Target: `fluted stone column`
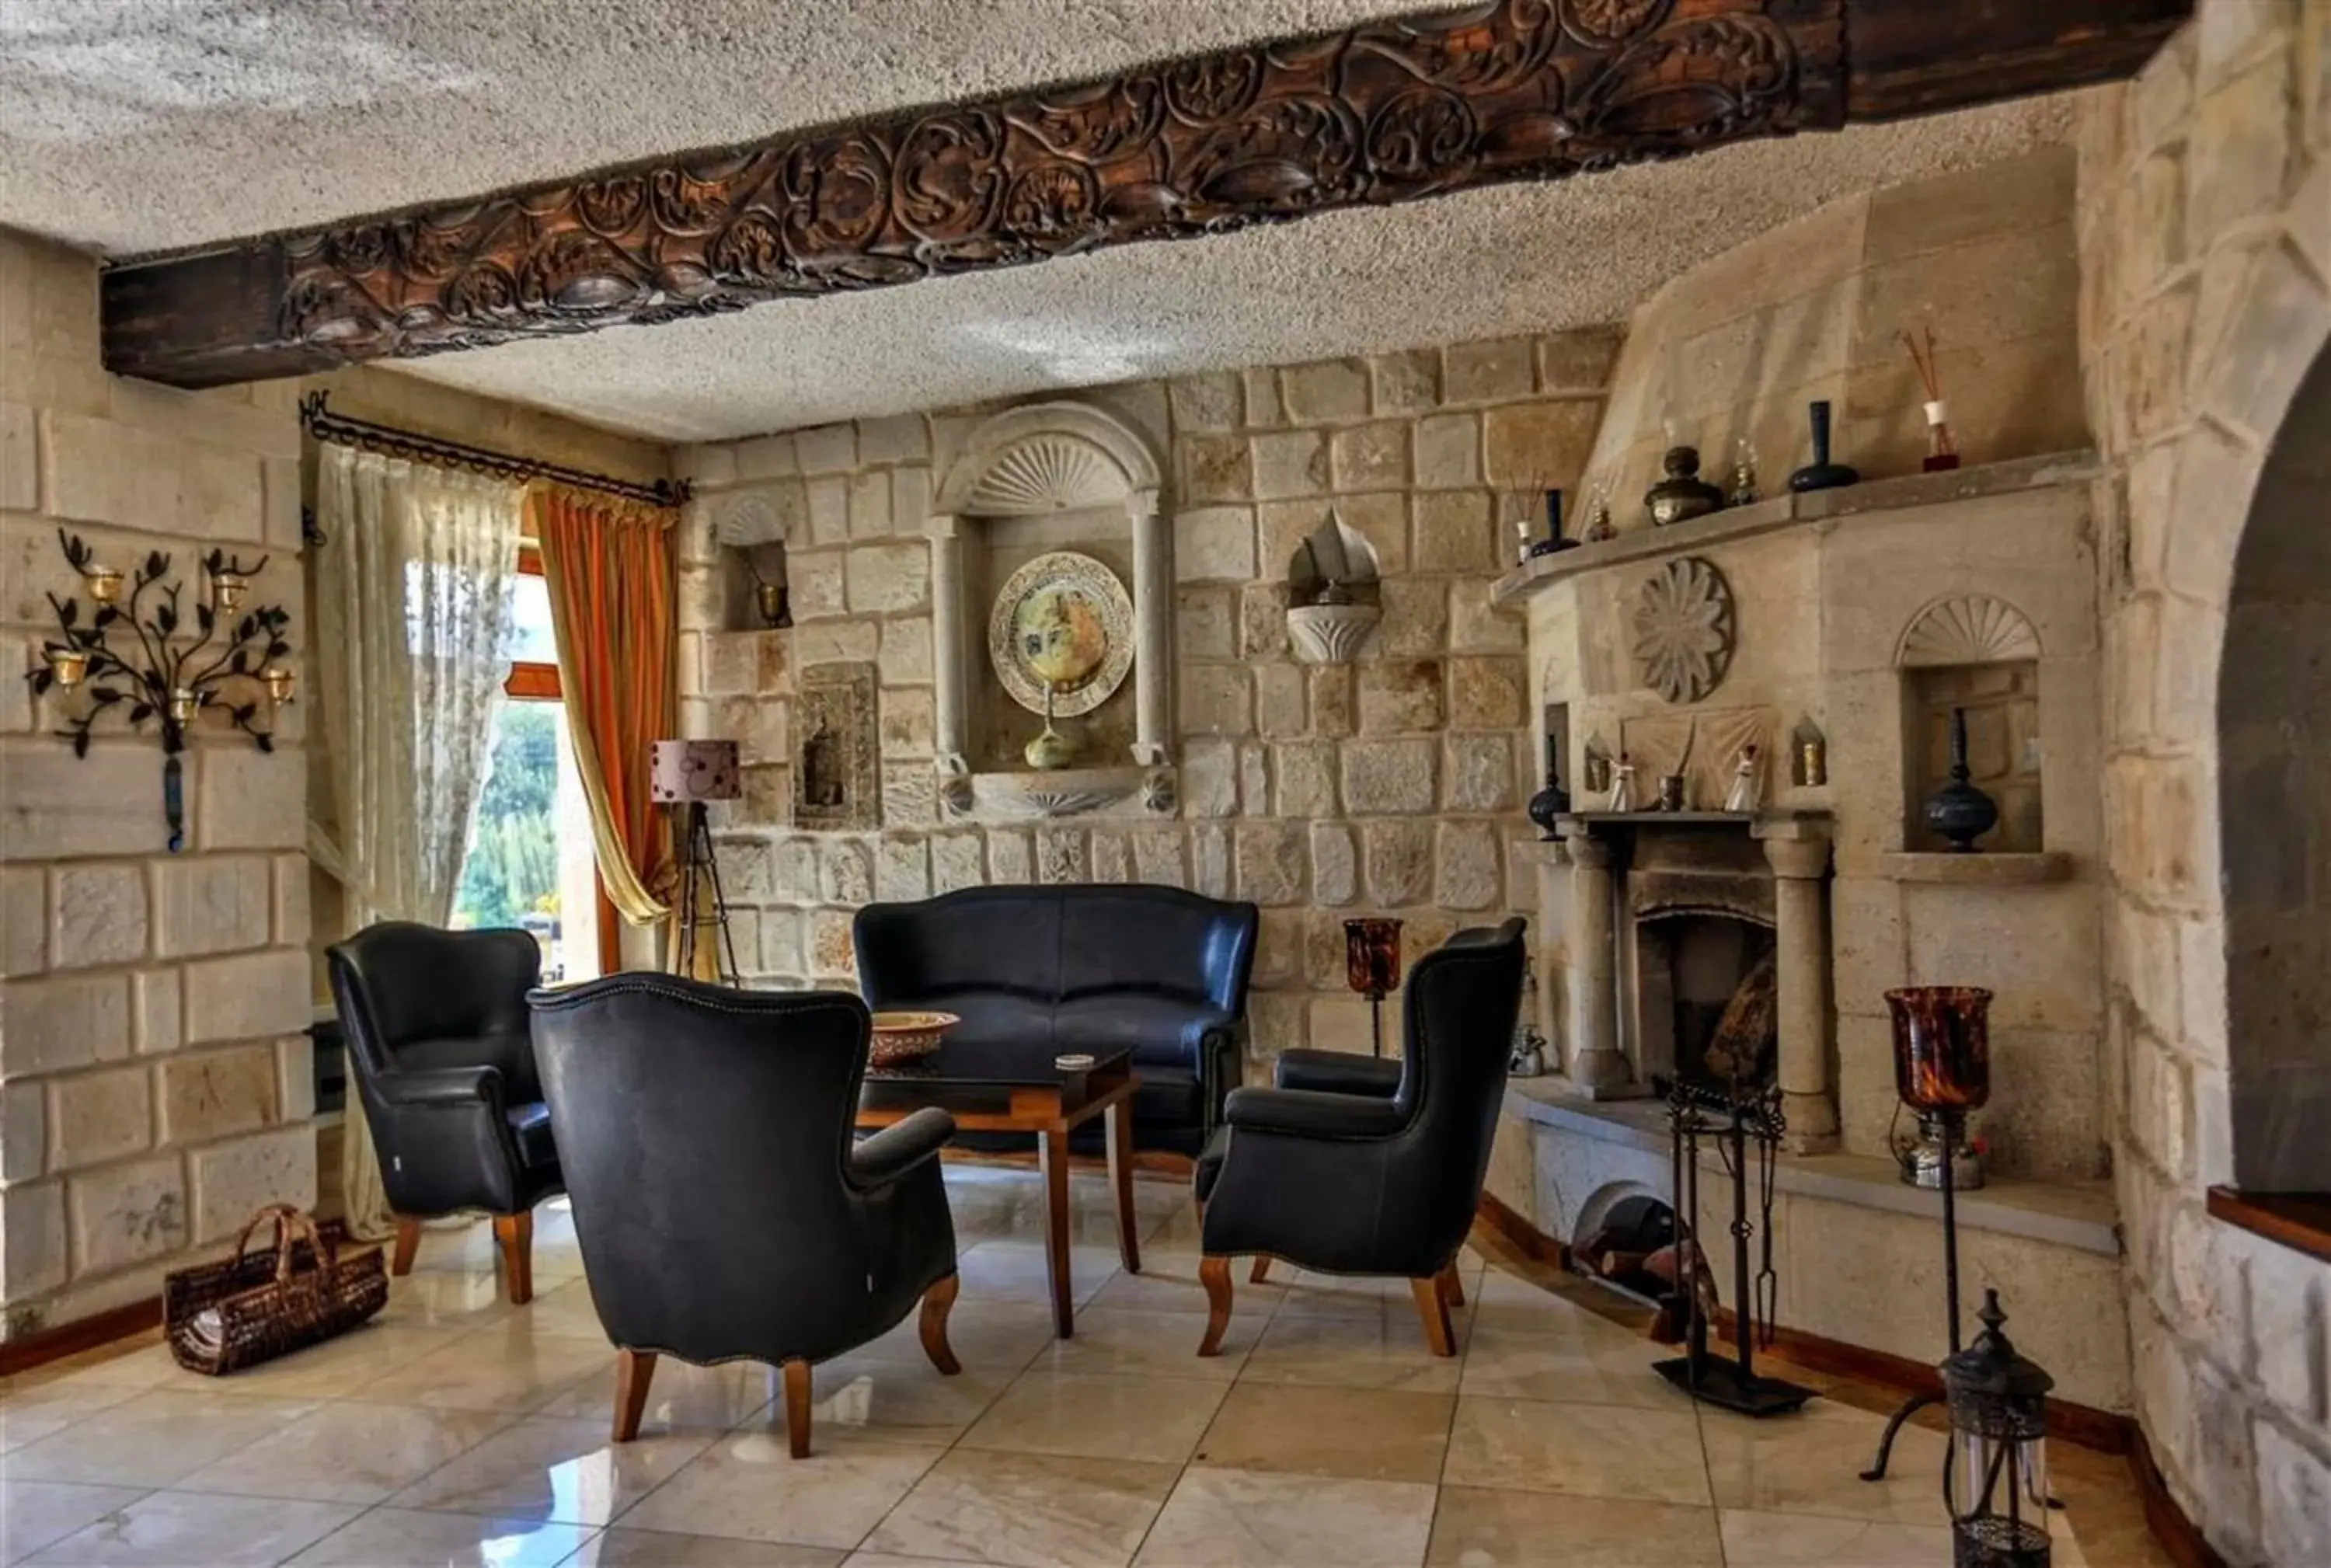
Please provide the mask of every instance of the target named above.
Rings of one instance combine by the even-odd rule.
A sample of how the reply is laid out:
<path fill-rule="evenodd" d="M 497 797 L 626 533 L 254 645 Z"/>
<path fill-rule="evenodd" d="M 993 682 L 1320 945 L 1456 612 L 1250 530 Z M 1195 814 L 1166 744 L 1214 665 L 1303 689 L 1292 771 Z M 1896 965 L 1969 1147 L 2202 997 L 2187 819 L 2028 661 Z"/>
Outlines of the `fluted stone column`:
<path fill-rule="evenodd" d="M 1127 502 L 1133 533 L 1133 603 L 1135 620 L 1136 737 L 1132 759 L 1144 767 L 1164 764 L 1169 756 L 1171 677 L 1173 660 L 1171 639 L 1174 603 L 1170 540 L 1155 490 L 1141 490 Z"/>
<path fill-rule="evenodd" d="M 1619 1043 L 1613 870 L 1617 851 L 1613 841 L 1566 823 L 1563 830 L 1570 860 L 1572 966 L 1570 1050 L 1566 1073 L 1575 1085 L 1602 1098 L 1628 1088 L 1633 1077 Z"/>
<path fill-rule="evenodd" d="M 1777 1076 L 1787 1125 L 1786 1148 L 1796 1153 L 1823 1153 L 1838 1146 L 1838 1118 L 1829 1069 L 1831 986 L 1826 888 L 1832 849 L 1828 825 L 1796 819 L 1761 822 L 1754 830 L 1775 874 L 1775 950 L 1778 1027 Z"/>
<path fill-rule="evenodd" d="M 931 559 L 936 750 L 941 772 L 958 770 L 968 753 L 966 699 L 965 679 L 962 546 L 959 518 L 941 514 L 929 520 Z"/>

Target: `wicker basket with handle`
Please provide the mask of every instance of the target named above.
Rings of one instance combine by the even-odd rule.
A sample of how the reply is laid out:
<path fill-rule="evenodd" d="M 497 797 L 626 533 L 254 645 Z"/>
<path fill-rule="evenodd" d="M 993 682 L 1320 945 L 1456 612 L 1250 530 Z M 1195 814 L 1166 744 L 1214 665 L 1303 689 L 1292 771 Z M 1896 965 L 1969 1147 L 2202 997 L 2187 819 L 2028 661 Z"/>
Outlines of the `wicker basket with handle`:
<path fill-rule="evenodd" d="M 372 1316 L 386 1304 L 389 1285 L 379 1248 L 344 1250 L 347 1231 L 337 1219 L 319 1224 L 297 1206 L 275 1203 L 257 1210 L 238 1238 L 234 1254 L 227 1259 L 174 1271 L 165 1279 L 164 1309 L 166 1334 L 174 1359 L 186 1369 L 214 1375 L 237 1371 L 337 1335 Z M 253 1231 L 271 1221 L 276 1237 L 272 1253 L 247 1251 Z"/>

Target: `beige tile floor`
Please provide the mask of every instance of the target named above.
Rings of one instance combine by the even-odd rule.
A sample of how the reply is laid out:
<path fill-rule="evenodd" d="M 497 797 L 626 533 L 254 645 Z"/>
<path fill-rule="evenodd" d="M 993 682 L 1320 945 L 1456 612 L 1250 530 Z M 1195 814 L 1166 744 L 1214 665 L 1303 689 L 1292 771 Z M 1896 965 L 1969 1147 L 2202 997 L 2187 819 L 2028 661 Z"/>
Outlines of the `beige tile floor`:
<path fill-rule="evenodd" d="M 515 1310 L 499 1302 L 484 1225 L 434 1230 L 378 1323 L 335 1343 L 224 1381 L 183 1373 L 150 1339 L 0 1384 L 0 1564 L 252 1564 L 895 1568 L 951 1563 L 1033 1568 L 1249 1565 L 1877 1568 L 1947 1563 L 1936 1432 L 1909 1430 L 1887 1483 L 1855 1479 L 1880 1426 L 1884 1397 L 1835 1383 L 1799 1418 L 1759 1424 L 1694 1406 L 1647 1371 L 1660 1354 L 1598 1291 L 1513 1259 L 1467 1254 L 1459 1359 L 1426 1355 L 1404 1284 L 1285 1275 L 1261 1288 L 1243 1283 L 1223 1357 L 1201 1362 L 1194 1218 L 1179 1183 L 1141 1182 L 1145 1272 L 1122 1274 L 1102 1183 L 1076 1179 L 1076 1338 L 1056 1343 L 1044 1303 L 1041 1188 L 1022 1172 L 971 1167 L 950 1171 L 966 1283 L 952 1329 L 965 1373 L 943 1379 L 924 1360 L 911 1326 L 817 1371 L 816 1455 L 789 1460 L 773 1372 L 661 1365 L 641 1441 L 608 1443 L 614 1373 L 563 1210 L 538 1219 L 536 1301 Z M 2061 1565 L 2157 1565 L 2118 1462 L 2058 1448 Z"/>

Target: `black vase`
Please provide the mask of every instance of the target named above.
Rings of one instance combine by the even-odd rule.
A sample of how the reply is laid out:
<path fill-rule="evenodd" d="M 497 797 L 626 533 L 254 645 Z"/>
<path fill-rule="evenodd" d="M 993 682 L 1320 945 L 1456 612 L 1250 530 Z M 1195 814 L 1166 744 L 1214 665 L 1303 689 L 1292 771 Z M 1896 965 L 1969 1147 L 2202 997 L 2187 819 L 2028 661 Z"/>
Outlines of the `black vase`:
<path fill-rule="evenodd" d="M 1571 794 L 1559 777 L 1559 759 L 1555 738 L 1549 736 L 1546 742 L 1546 786 L 1530 799 L 1526 808 L 1529 819 L 1539 827 L 1543 841 L 1555 841 L 1558 837 L 1556 826 L 1556 818 L 1571 810 Z"/>
<path fill-rule="evenodd" d="M 1825 399 L 1811 403 L 1809 409 L 1813 461 L 1792 473 L 1789 482 L 1792 491 L 1802 492 L 1853 485 L 1860 480 L 1857 470 L 1831 461 L 1832 404 Z"/>
<path fill-rule="evenodd" d="M 1954 708 L 1951 724 L 1951 755 L 1950 781 L 1927 801 L 1923 813 L 1928 828 L 1947 841 L 1953 852 L 1974 852 L 1975 840 L 1996 825 L 2000 812 L 1991 796 L 1970 783 L 1965 708 Z"/>

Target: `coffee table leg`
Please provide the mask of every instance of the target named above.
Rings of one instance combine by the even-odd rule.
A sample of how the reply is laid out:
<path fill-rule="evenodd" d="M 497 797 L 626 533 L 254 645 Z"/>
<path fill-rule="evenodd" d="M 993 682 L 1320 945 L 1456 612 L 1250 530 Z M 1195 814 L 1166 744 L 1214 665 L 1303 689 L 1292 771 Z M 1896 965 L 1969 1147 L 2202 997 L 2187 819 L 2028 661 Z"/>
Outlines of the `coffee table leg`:
<path fill-rule="evenodd" d="M 1048 1217 L 1046 1234 L 1048 1272 L 1057 1337 L 1066 1339 L 1073 1336 L 1073 1308 L 1070 1285 L 1070 1194 L 1066 1126 L 1059 1125 L 1038 1133 L 1038 1151 L 1046 1189 Z"/>
<path fill-rule="evenodd" d="M 1139 1274 L 1140 1260 L 1133 1188 L 1131 1109 L 1130 1100 L 1122 1100 L 1108 1108 L 1106 1117 L 1106 1151 L 1108 1172 L 1115 1195 L 1122 1265 L 1127 1273 Z"/>

